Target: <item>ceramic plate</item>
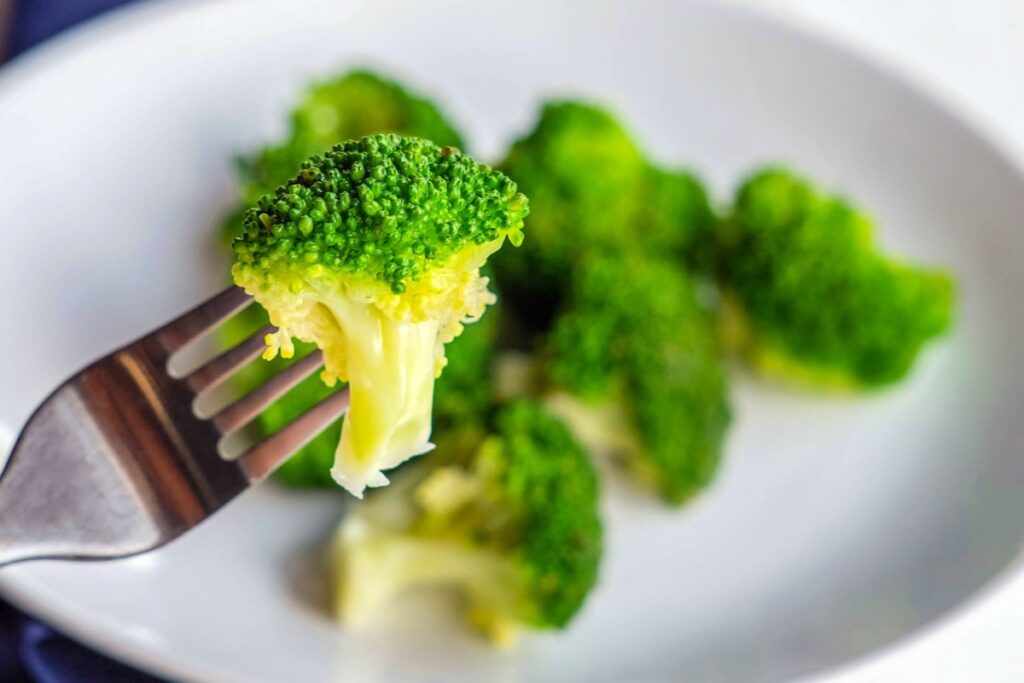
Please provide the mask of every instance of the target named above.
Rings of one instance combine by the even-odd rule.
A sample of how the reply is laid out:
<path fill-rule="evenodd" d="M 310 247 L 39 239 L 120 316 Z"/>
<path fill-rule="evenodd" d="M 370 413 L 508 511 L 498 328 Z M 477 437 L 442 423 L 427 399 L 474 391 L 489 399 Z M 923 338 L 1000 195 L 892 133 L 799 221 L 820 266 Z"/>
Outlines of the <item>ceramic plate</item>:
<path fill-rule="evenodd" d="M 764 17 L 712 4 L 671 2 L 421 1 L 272 2 L 240 1 L 142 4 L 85 26 L 19 60 L 0 74 L 0 293 L 0 427 L 10 438 L 50 386 L 93 357 L 163 321 L 220 288 L 224 265 L 214 239 L 215 223 L 233 198 L 232 156 L 280 135 L 285 112 L 307 79 L 364 63 L 382 68 L 442 100 L 480 157 L 496 159 L 509 140 L 530 126 L 542 98 L 577 93 L 617 107 L 653 156 L 700 169 L 719 200 L 757 163 L 781 160 L 854 197 L 878 218 L 886 244 L 909 257 L 950 265 L 963 284 L 957 331 L 927 353 L 908 382 L 871 397 L 828 399 L 778 390 L 737 374 L 733 394 L 736 417 L 724 466 L 714 487 L 684 510 L 668 509 L 610 480 L 605 501 L 609 548 L 599 587 L 568 632 L 530 637 L 516 653 L 497 654 L 463 631 L 454 605 L 441 594 L 411 597 L 365 633 L 341 631 L 322 608 L 319 549 L 341 514 L 340 496 L 292 492 L 269 484 L 244 496 L 194 533 L 149 556 L 104 564 L 36 563 L 0 571 L 3 595 L 114 656 L 177 679 L 201 681 L 773 681 L 824 672 L 935 627 L 1013 565 L 1023 537 L 1022 378 L 1024 180 L 1017 166 L 960 117 L 901 78 L 841 47 Z"/>

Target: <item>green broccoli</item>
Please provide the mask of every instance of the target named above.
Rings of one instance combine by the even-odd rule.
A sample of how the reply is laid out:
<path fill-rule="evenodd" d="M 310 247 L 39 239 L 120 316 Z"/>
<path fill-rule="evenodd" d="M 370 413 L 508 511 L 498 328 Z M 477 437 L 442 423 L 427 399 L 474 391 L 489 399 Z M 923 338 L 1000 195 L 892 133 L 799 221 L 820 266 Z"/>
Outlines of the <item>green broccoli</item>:
<path fill-rule="evenodd" d="M 308 89 L 303 100 L 292 112 L 290 134 L 282 143 L 267 147 L 239 161 L 243 200 L 247 203 L 254 203 L 264 194 L 272 192 L 278 186 L 294 177 L 303 162 L 311 156 L 321 154 L 334 145 L 347 140 L 380 133 L 393 133 L 424 138 L 442 146 L 463 147 L 463 138 L 434 104 L 393 81 L 366 70 L 355 70 L 344 75 L 314 84 Z"/>
<path fill-rule="evenodd" d="M 435 434 L 469 423 L 480 424 L 491 407 L 491 364 L 495 352 L 500 310 L 492 310 L 479 320 L 466 326 L 464 332 L 445 346 L 447 362 L 441 375 L 435 382 L 433 416 Z M 320 433 L 282 464 L 276 474 L 283 483 L 296 488 L 336 489 L 337 485 L 330 473 L 340 437 L 341 420 Z M 276 432 L 334 391 L 318 377 L 312 376 L 305 379 L 260 414 L 254 426 L 256 436 L 265 437 Z M 245 366 L 231 379 L 236 390 L 246 394 L 317 347 L 311 343 L 295 341 L 296 354 L 288 360 L 279 356 L 270 361 Z M 264 319 L 242 320 L 237 316 L 222 328 L 222 340 L 226 347 L 234 346 L 266 324 L 266 311 L 260 307 L 250 307 Z"/>
<path fill-rule="evenodd" d="M 337 490 L 337 485 L 329 473 L 340 437 L 340 421 L 321 432 L 281 465 L 276 474 L 283 483 L 300 488 L 321 488 Z M 279 430 L 333 392 L 333 388 L 328 387 L 315 375 L 302 381 L 261 413 L 250 428 L 254 437 L 259 438 L 268 436 Z M 315 344 L 296 341 L 294 357 L 285 359 L 279 356 L 269 361 L 249 364 L 237 371 L 231 380 L 232 389 L 242 394 L 251 392 L 272 377 L 316 348 Z M 233 347 L 269 324 L 266 311 L 260 306 L 250 306 L 218 328 L 218 341 L 226 348 Z"/>
<path fill-rule="evenodd" d="M 758 370 L 771 376 L 818 387 L 869 388 L 894 382 L 907 375 L 924 344 L 950 327 L 955 286 L 948 273 L 911 266 L 883 254 L 875 242 L 873 225 L 867 217 L 841 198 L 822 195 L 807 181 L 785 170 L 770 167 L 753 175 L 740 188 L 732 216 L 719 229 L 718 273 L 726 303 L 724 320 L 725 338 Z"/>
<path fill-rule="evenodd" d="M 227 246 L 239 235 L 246 208 L 294 177 L 305 160 L 344 140 L 372 134 L 390 132 L 427 138 L 441 145 L 462 147 L 462 137 L 444 117 L 435 105 L 395 82 L 365 70 L 356 70 L 311 86 L 291 116 L 291 129 L 286 139 L 239 160 L 240 187 L 243 203 L 224 217 L 220 233 Z M 334 487 L 329 471 L 340 429 L 338 424 L 311 441 L 282 466 L 278 474 L 285 483 L 299 487 Z M 262 435 L 273 433 L 320 400 L 329 390 L 318 380 L 306 380 L 259 417 L 257 426 Z M 227 323 L 219 333 L 225 346 L 233 345 L 255 330 L 268 324 L 267 314 L 259 307 L 250 307 Z M 236 383 L 242 391 L 251 390 L 294 361 L 278 358 L 266 364 L 250 366 Z"/>
<path fill-rule="evenodd" d="M 439 439 L 450 430 L 466 425 L 482 423 L 491 407 L 490 365 L 494 354 L 500 310 L 495 310 L 471 324 L 467 324 L 463 333 L 447 344 L 445 350 L 447 362 L 442 373 L 435 381 L 433 415 L 433 432 Z M 298 488 L 314 488 L 333 489 L 337 486 L 330 473 L 340 437 L 340 421 L 317 436 L 283 464 L 278 471 L 279 478 L 286 484 Z M 268 435 L 280 429 L 332 392 L 318 377 L 309 377 L 260 414 L 258 424 L 261 435 Z M 295 361 L 278 357 L 268 364 L 285 366 Z M 299 342 L 295 348 L 314 346 Z M 266 369 L 257 365 L 261 375 Z M 304 355 L 308 348 L 299 352 Z"/>
<path fill-rule="evenodd" d="M 435 433 L 465 425 L 482 423 L 491 407 L 492 397 L 491 367 L 495 355 L 501 310 L 499 305 L 493 305 L 487 315 L 467 326 L 464 332 L 446 347 L 447 362 L 442 373 L 435 383 L 433 416 Z"/>
<path fill-rule="evenodd" d="M 346 515 L 337 534 L 332 554 L 336 580 L 336 605 L 339 616 L 350 625 L 362 624 L 407 589 L 422 586 L 454 586 L 462 590 L 468 600 L 470 621 L 499 645 L 509 645 L 520 628 L 561 629 L 573 618 L 596 582 L 602 550 L 602 528 L 598 513 L 598 481 L 589 461 L 566 427 L 538 404 L 523 401 L 507 405 L 495 415 L 491 432 L 485 434 L 473 428 L 449 433 L 430 461 L 414 463 L 403 469 L 390 489 L 376 493 Z"/>
<path fill-rule="evenodd" d="M 445 346 L 447 362 L 441 375 L 434 383 L 433 433 L 440 435 L 465 425 L 482 423 L 491 408 L 491 393 L 490 368 L 495 349 L 497 330 L 500 314 L 499 310 L 490 312 L 472 324 L 467 324 L 464 332 Z M 337 485 L 330 473 L 340 438 L 341 420 L 316 436 L 298 452 L 283 463 L 277 473 L 283 483 L 298 488 L 336 489 Z M 279 430 L 331 393 L 333 389 L 324 384 L 319 377 L 313 376 L 305 379 L 262 413 L 256 423 L 257 435 L 267 436 Z M 246 366 L 235 376 L 236 387 L 243 392 L 253 389 L 266 380 L 266 373 L 275 374 L 312 350 L 316 345 L 296 341 L 296 355 L 290 359 L 278 357 L 268 362 Z M 245 338 L 241 335 L 234 343 Z"/>
<path fill-rule="evenodd" d="M 499 290 L 524 320 L 540 330 L 546 329 L 569 287 L 570 274 L 582 256 L 597 251 L 643 250 L 693 260 L 713 230 L 714 217 L 702 184 L 689 172 L 661 170 L 648 161 L 626 129 L 608 111 L 580 102 L 555 102 L 545 105 L 534 131 L 514 144 L 500 167 L 531 197 L 531 241 L 521 250 L 494 258 Z"/>
<path fill-rule="evenodd" d="M 713 319 L 701 305 L 689 277 L 674 263 L 640 255 L 620 257 L 591 256 L 578 266 L 564 311 L 559 316 L 549 340 L 549 376 L 561 391 L 549 398 L 549 406 L 572 425 L 578 438 L 593 449 L 610 449 L 621 453 L 628 468 L 673 504 L 682 503 L 710 482 L 717 468 L 730 419 L 727 378 L 717 353 Z"/>
<path fill-rule="evenodd" d="M 294 356 L 293 337 L 316 344 L 324 352 L 323 382 L 348 381 L 352 405 L 344 421 L 332 476 L 357 497 L 367 487 L 387 484 L 383 471 L 432 448 L 429 439 L 434 379 L 444 365 L 444 346 L 462 332 L 464 322 L 478 318 L 494 299 L 478 269 L 507 239 L 519 245 L 528 201 L 508 178 L 450 147 L 440 147 L 427 140 L 382 134 L 345 142 L 304 164 L 295 179 L 262 198 L 245 214 L 243 234 L 232 244 L 236 255 L 233 278 L 264 307 L 277 331 L 267 336 L 266 359 Z"/>

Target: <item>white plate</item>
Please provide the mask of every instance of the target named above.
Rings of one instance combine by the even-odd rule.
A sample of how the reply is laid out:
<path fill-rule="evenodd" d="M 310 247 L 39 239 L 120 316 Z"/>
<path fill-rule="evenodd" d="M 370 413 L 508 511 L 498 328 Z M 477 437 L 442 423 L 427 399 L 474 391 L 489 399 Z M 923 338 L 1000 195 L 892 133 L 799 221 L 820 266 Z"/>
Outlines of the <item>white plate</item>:
<path fill-rule="evenodd" d="M 193 534 L 150 556 L 106 564 L 30 563 L 0 573 L 4 595 L 111 654 L 178 678 L 213 681 L 541 681 L 778 680 L 835 666 L 916 632 L 962 604 L 1016 561 L 1024 519 L 1020 364 L 1024 177 L 987 139 L 907 83 L 835 46 L 763 18 L 706 4 L 515 1 L 247 2 L 151 4 L 114 14 L 22 59 L 0 76 L 0 206 L 4 215 L 0 256 L 0 428 L 13 433 L 50 386 L 84 362 L 215 291 L 222 277 L 211 229 L 232 198 L 231 155 L 280 133 L 283 113 L 306 78 L 365 61 L 382 65 L 441 97 L 480 155 L 492 157 L 533 119 L 540 96 L 575 92 L 614 102 L 658 157 L 702 169 L 719 197 L 725 197 L 744 171 L 765 160 L 783 160 L 856 197 L 879 216 L 887 243 L 908 255 L 954 267 L 963 283 L 958 332 L 928 352 L 912 378 L 898 389 L 868 398 L 828 400 L 778 391 L 741 377 L 734 388 L 736 419 L 722 473 L 711 492 L 684 510 L 671 510 L 608 485 L 608 554 L 600 586 L 568 633 L 529 638 L 517 654 L 497 655 L 463 632 L 453 608 L 429 609 L 438 598 L 418 598 L 396 607 L 385 625 L 362 635 L 339 630 L 317 605 L 316 548 L 340 515 L 336 498 L 264 487 L 246 496 Z"/>

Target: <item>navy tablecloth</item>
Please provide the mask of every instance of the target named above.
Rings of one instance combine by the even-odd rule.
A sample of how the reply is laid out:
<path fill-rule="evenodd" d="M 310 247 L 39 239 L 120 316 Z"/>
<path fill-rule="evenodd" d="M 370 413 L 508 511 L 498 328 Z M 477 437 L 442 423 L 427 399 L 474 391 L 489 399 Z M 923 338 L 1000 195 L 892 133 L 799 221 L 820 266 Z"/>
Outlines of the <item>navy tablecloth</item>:
<path fill-rule="evenodd" d="M 160 683 L 157 679 L 111 660 L 65 637 L 49 626 L 22 613 L 0 600 L 0 683 Z M 9 59 L 74 25 L 134 0 L 14 0 L 9 34 L 0 43 L 6 45 L 6 54 Z"/>

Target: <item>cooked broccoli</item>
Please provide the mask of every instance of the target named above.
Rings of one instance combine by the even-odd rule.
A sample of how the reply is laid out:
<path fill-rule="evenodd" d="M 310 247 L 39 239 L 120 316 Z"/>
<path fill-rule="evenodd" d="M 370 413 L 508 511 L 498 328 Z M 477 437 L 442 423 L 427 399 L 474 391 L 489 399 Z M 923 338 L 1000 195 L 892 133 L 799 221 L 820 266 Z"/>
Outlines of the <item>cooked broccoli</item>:
<path fill-rule="evenodd" d="M 536 403 L 515 402 L 501 409 L 494 419 L 493 431 L 485 435 L 472 428 L 449 434 L 429 461 L 411 464 L 398 476 L 392 488 L 376 493 L 351 511 L 341 523 L 332 552 L 337 580 L 336 601 L 339 616 L 349 624 L 363 623 L 406 589 L 422 586 L 455 586 L 468 598 L 470 621 L 500 645 L 508 645 L 520 628 L 561 629 L 573 618 L 596 582 L 602 547 L 602 528 L 598 513 L 598 483 L 592 466 L 565 426 Z"/>
<path fill-rule="evenodd" d="M 435 105 L 397 83 L 366 70 L 357 70 L 312 85 L 291 115 L 290 131 L 284 140 L 239 160 L 241 205 L 224 217 L 221 229 L 222 240 L 228 245 L 239 235 L 246 209 L 264 194 L 273 192 L 277 186 L 292 179 L 305 160 L 345 140 L 372 134 L 389 132 L 426 138 L 442 145 L 462 147 L 462 137 L 444 117 Z M 295 487 L 335 487 L 329 471 L 338 440 L 340 424 L 332 427 L 306 445 L 283 465 L 278 473 L 282 481 Z M 315 378 L 302 383 L 259 417 L 258 426 L 262 434 L 270 434 L 319 401 L 329 390 Z M 221 336 L 226 347 L 232 345 L 268 322 L 265 311 L 258 307 L 251 307 L 222 327 Z M 243 390 L 254 389 L 293 361 L 278 358 L 266 364 L 250 366 L 236 384 Z"/>
<path fill-rule="evenodd" d="M 466 326 L 465 331 L 445 346 L 447 362 L 443 372 L 435 381 L 433 419 L 435 435 L 461 425 L 482 423 L 491 408 L 492 399 L 491 364 L 495 352 L 500 310 L 490 310 L 487 315 Z M 339 441 L 341 424 L 340 420 L 320 433 L 282 464 L 276 474 L 282 482 L 296 488 L 338 489 L 330 473 Z M 256 436 L 267 436 L 279 430 L 333 392 L 319 377 L 312 376 L 304 380 L 260 414 L 255 424 Z M 279 356 L 268 362 L 251 364 L 241 369 L 232 380 L 236 389 L 244 393 L 252 390 L 315 348 L 314 344 L 296 341 L 296 355 L 288 359 Z M 252 307 L 245 312 L 255 310 L 262 316 L 262 320 L 241 321 L 237 315 L 223 328 L 222 341 L 228 347 L 235 345 L 266 324 L 266 313 L 261 307 Z"/>
<path fill-rule="evenodd" d="M 949 274 L 902 263 L 882 253 L 875 240 L 872 223 L 866 216 L 841 198 L 823 195 L 807 181 L 783 169 L 771 168 L 755 173 L 740 188 L 732 216 L 720 226 L 718 273 L 724 292 L 728 341 L 761 372 L 807 385 L 849 388 L 875 387 L 904 378 L 924 344 L 949 328 L 955 287 Z"/>
<path fill-rule="evenodd" d="M 307 91 L 304 98 L 291 114 L 290 134 L 282 143 L 267 147 L 239 161 L 243 198 L 246 203 L 254 203 L 262 196 L 294 177 L 305 160 L 314 155 L 322 154 L 334 145 L 347 140 L 380 133 L 392 133 L 423 138 L 442 146 L 463 147 L 462 137 L 434 104 L 398 84 L 367 70 L 356 70 L 339 77 L 313 84 Z"/>
<path fill-rule="evenodd" d="M 660 169 L 648 161 L 626 129 L 610 113 L 592 105 L 572 101 L 547 103 L 533 132 L 514 144 L 500 166 L 531 198 L 531 240 L 517 253 L 504 253 L 494 259 L 499 290 L 525 320 L 539 329 L 545 329 L 567 290 L 571 271 L 583 256 L 597 250 L 641 250 L 693 259 L 713 230 L 714 217 L 701 183 L 690 173 Z"/>
<path fill-rule="evenodd" d="M 486 316 L 467 326 L 464 332 L 446 347 L 447 364 L 435 383 L 433 416 L 435 433 L 466 425 L 482 423 L 491 407 L 492 397 L 491 365 L 495 355 L 500 317 L 500 306 L 493 305 Z"/>
<path fill-rule="evenodd" d="M 438 439 L 449 430 L 483 422 L 491 407 L 490 367 L 495 348 L 499 311 L 489 311 L 487 315 L 466 326 L 464 332 L 445 346 L 447 362 L 443 372 L 434 382 L 433 432 Z M 317 436 L 282 464 L 277 474 L 284 483 L 297 488 L 336 488 L 337 484 L 330 474 L 340 437 L 341 422 L 337 422 Z M 315 376 L 303 381 L 259 416 L 258 424 L 261 435 L 268 435 L 280 429 L 324 398 L 333 390 Z M 270 364 L 274 373 L 295 360 L 277 357 Z M 311 346 L 298 341 L 296 348 Z M 261 375 L 265 368 L 257 365 Z"/>
<path fill-rule="evenodd" d="M 266 309 L 277 332 L 268 336 L 266 358 L 294 355 L 293 337 L 314 343 L 324 351 L 325 367 L 321 377 L 329 386 L 337 380 L 348 381 L 352 404 L 344 423 L 332 476 L 353 494 L 361 495 L 364 488 L 388 483 L 382 471 L 433 448 L 429 441 L 433 380 L 444 366 L 444 345 L 462 332 L 464 321 L 478 318 L 494 299 L 478 269 L 506 239 L 519 245 L 528 202 L 511 180 L 454 149 L 423 140 L 382 134 L 345 142 L 303 165 L 296 178 L 263 198 L 245 214 L 243 234 L 232 244 L 236 254 L 233 278 Z"/>
<path fill-rule="evenodd" d="M 574 275 L 571 293 L 549 339 L 550 364 L 548 371 L 555 385 L 563 390 L 552 397 L 549 406 L 572 425 L 578 438 L 592 448 L 609 448 L 619 451 L 629 469 L 654 487 L 671 503 L 680 504 L 709 483 L 716 470 L 730 418 L 727 379 L 717 352 L 712 316 L 701 306 L 689 277 L 674 263 L 638 255 L 620 257 L 594 256 L 581 263 Z"/>
<path fill-rule="evenodd" d="M 245 209 L 295 176 L 304 161 L 312 156 L 322 154 L 334 145 L 347 140 L 380 133 L 392 133 L 429 139 L 439 145 L 463 148 L 463 138 L 433 103 L 393 81 L 367 70 L 355 70 L 345 74 L 311 85 L 290 116 L 290 126 L 287 136 L 280 142 L 239 158 L 237 164 L 240 182 L 241 206 L 224 217 L 220 231 L 225 242 L 230 243 L 240 232 Z"/>

